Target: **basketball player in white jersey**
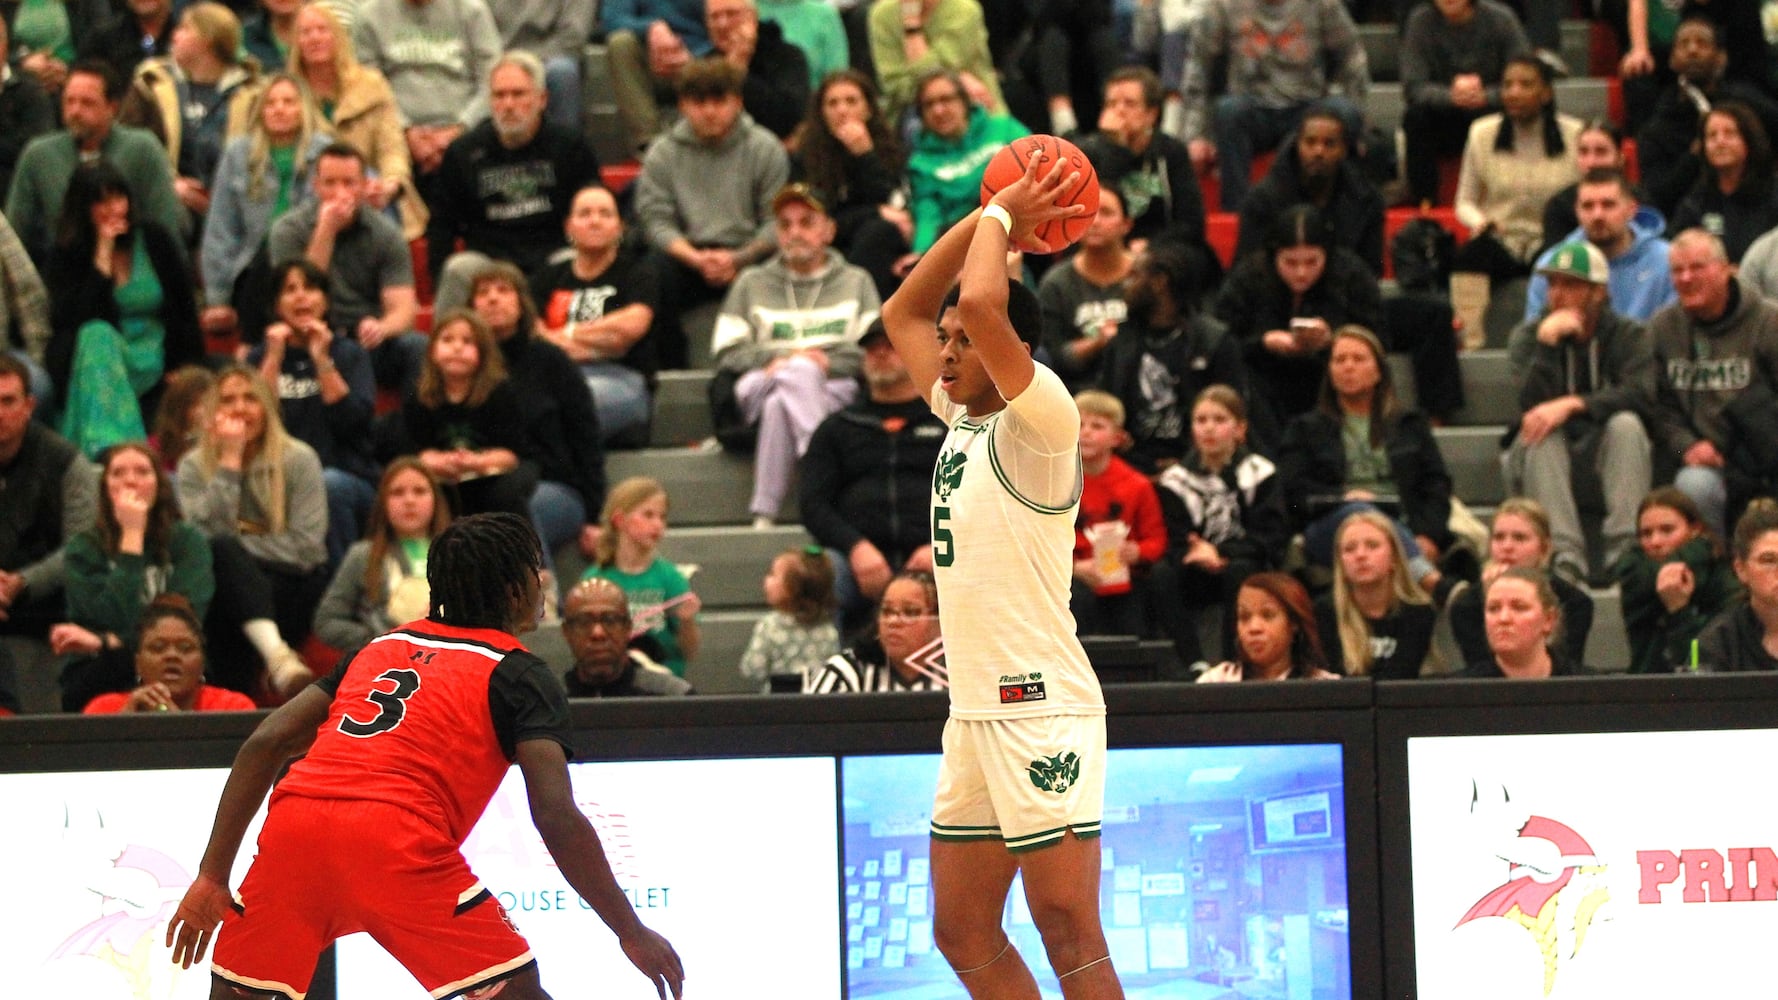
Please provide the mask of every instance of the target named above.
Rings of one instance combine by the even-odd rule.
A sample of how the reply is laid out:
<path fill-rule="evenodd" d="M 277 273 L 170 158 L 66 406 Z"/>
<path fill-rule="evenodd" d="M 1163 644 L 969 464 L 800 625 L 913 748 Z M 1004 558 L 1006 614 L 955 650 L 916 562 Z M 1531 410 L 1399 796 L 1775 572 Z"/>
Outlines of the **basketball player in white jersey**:
<path fill-rule="evenodd" d="M 951 685 L 951 705 L 931 829 L 936 943 L 975 1000 L 1038 1000 L 1037 982 L 1001 927 L 1002 912 L 1014 877 L 1021 872 L 1029 908 L 1066 1000 L 1121 998 L 1099 916 L 1100 834 L 1106 748 L 1103 695 L 1077 637 L 1068 605 L 1074 525 L 1081 488 L 1077 412 L 1060 377 L 1031 358 L 1041 326 L 1036 298 L 1025 286 L 1008 283 L 1005 258 L 1010 247 L 1047 250 L 1032 234 L 1040 223 L 1083 213 L 1085 208 L 1053 204 L 1079 177 L 1058 165 L 1032 163 L 1025 175 L 942 236 L 881 311 L 886 330 L 935 413 L 951 427 L 935 471 L 931 506 L 933 557 Z"/>

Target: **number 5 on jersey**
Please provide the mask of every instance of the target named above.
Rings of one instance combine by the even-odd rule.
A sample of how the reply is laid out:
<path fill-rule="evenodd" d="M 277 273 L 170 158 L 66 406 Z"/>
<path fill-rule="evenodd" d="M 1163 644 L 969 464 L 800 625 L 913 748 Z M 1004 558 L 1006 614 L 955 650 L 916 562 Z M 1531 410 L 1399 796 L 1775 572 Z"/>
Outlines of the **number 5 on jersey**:
<path fill-rule="evenodd" d="M 368 721 L 361 722 L 347 714 L 339 721 L 338 730 L 348 736 L 367 738 L 396 728 L 405 716 L 405 702 L 420 689 L 420 674 L 410 669 L 397 668 L 385 671 L 373 681 L 373 685 L 388 682 L 393 685 L 392 691 L 373 687 L 365 699 L 378 707 L 378 714 Z"/>
<path fill-rule="evenodd" d="M 933 510 L 932 533 L 932 551 L 934 566 L 950 567 L 954 558 L 952 531 L 947 526 L 951 512 L 947 506 L 935 506 Z"/>

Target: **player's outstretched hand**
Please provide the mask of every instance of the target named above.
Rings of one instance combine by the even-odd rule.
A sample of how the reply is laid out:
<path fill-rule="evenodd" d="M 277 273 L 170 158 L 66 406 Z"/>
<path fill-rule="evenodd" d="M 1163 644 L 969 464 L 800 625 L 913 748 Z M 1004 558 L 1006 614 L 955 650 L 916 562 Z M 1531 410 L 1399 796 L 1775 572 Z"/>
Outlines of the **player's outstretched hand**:
<path fill-rule="evenodd" d="M 232 900 L 226 886 L 200 873 L 184 895 L 167 930 L 164 945 L 173 948 L 172 962 L 187 969 L 204 958 L 211 939 Z"/>
<path fill-rule="evenodd" d="M 670 996 L 676 1000 L 682 997 L 684 974 L 681 960 L 669 942 L 661 935 L 642 925 L 636 934 L 619 940 L 626 957 L 656 985 L 659 1000 L 666 1000 Z"/>
<path fill-rule="evenodd" d="M 1037 238 L 1035 232 L 1048 222 L 1084 214 L 1087 207 L 1078 203 L 1056 204 L 1063 192 L 1072 190 L 1079 181 L 1080 172 L 1069 168 L 1065 159 L 1059 158 L 1045 163 L 1032 156 L 1027 161 L 1025 174 L 993 195 L 991 202 L 1005 209 L 1013 220 L 1013 228 L 1009 236 L 1010 245 L 1027 252 L 1049 253 L 1052 249 L 1048 242 Z"/>

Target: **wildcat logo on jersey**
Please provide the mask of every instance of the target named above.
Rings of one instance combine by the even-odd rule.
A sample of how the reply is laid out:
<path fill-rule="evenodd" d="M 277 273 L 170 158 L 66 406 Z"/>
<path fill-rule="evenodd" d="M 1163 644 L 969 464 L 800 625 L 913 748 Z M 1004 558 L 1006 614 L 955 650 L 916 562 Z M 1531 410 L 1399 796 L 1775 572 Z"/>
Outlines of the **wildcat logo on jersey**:
<path fill-rule="evenodd" d="M 961 452 L 952 451 L 943 455 L 935 467 L 934 478 L 934 489 L 940 501 L 947 501 L 953 491 L 960 487 L 967 455 Z"/>
<path fill-rule="evenodd" d="M 1060 754 L 1035 760 L 1028 765 L 1027 773 L 1034 786 L 1041 790 L 1063 794 L 1077 781 L 1080 773 L 1080 759 L 1075 753 L 1066 751 Z"/>

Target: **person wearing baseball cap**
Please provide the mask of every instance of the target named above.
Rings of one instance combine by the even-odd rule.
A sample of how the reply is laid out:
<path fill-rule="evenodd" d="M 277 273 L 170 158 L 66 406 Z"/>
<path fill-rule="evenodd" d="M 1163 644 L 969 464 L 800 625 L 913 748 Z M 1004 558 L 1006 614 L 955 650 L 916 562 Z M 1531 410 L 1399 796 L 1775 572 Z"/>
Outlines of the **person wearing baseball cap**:
<path fill-rule="evenodd" d="M 712 349 L 718 374 L 710 389 L 719 441 L 737 447 L 753 436 L 755 486 L 750 506 L 755 528 L 771 528 L 791 488 L 797 464 L 817 426 L 827 415 L 854 402 L 863 355 L 858 341 L 881 307 L 871 276 L 831 248 L 836 226 L 818 196 L 804 183 L 782 185 L 771 200 L 778 254 L 740 274 L 727 294 L 713 332 Z"/>
<path fill-rule="evenodd" d="M 1555 573 L 1578 585 L 1589 578 L 1587 547 L 1572 486 L 1576 461 L 1597 475 L 1605 502 L 1603 571 L 1634 540 L 1637 505 L 1651 487 L 1651 441 L 1637 410 L 1637 401 L 1654 391 L 1655 368 L 1650 339 L 1643 325 L 1613 313 L 1609 301 L 1610 268 L 1604 251 L 1582 239 L 1558 244 L 1541 261 L 1537 271 L 1549 284 L 1544 314 L 1515 328 L 1508 342 L 1518 386 L 1521 415 L 1511 433 L 1515 438 L 1506 456 L 1508 489 L 1539 501 L 1550 514 Z"/>

